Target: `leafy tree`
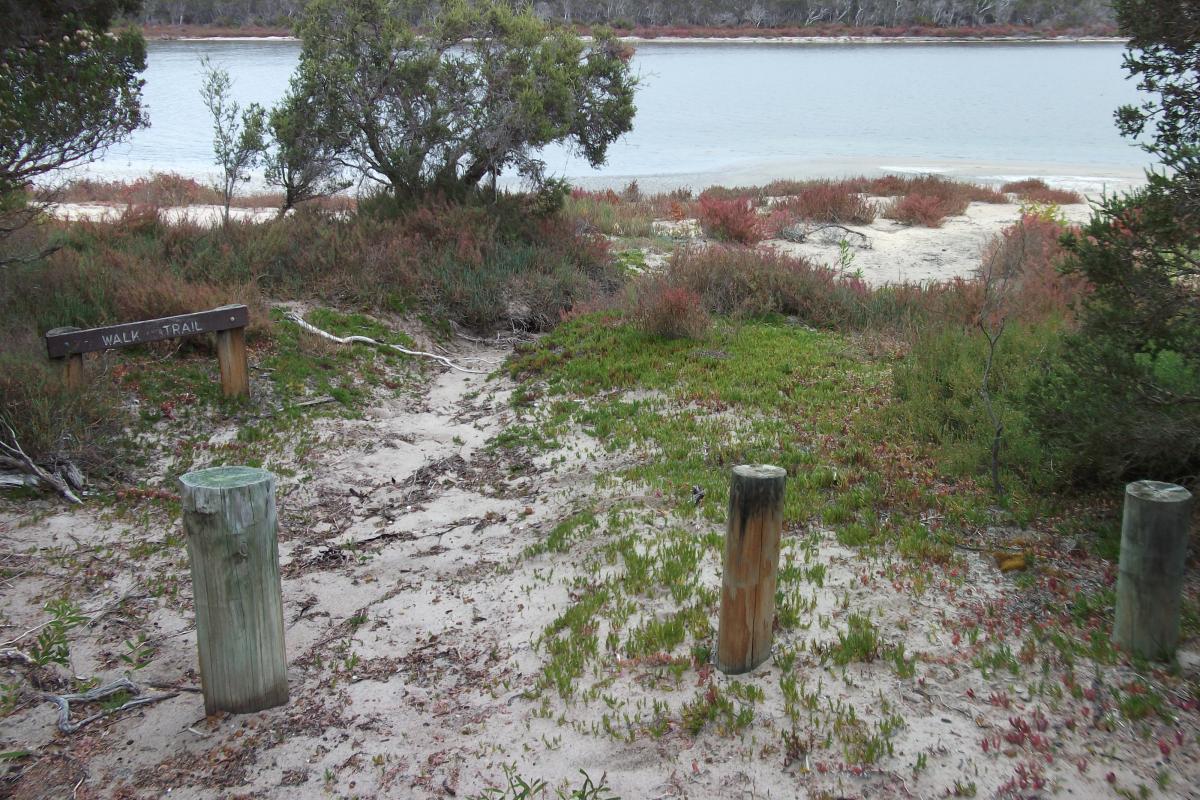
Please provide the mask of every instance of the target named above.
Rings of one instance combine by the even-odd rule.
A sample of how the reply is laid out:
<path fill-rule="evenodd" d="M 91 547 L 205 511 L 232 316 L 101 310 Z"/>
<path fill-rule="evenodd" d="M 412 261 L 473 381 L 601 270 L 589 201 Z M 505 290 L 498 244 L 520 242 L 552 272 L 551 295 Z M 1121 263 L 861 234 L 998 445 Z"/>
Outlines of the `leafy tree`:
<path fill-rule="evenodd" d="M 1115 7 L 1124 30 L 1131 35 L 1126 66 L 1152 96 L 1140 106 L 1121 108 L 1117 124 L 1126 136 L 1137 137 L 1153 122 L 1146 148 L 1160 157 L 1164 170 L 1149 174 L 1146 188 L 1104 201 L 1081 232 L 1063 240 L 1071 255 L 1066 269 L 1085 276 L 1094 289 L 1082 302 L 1080 331 L 1069 340 L 1060 368 L 1048 371 L 1034 394 L 1035 418 L 1048 440 L 1058 444 L 1071 477 L 1082 481 L 1142 477 L 1195 482 L 1200 474 L 1200 4 L 1194 0 L 1117 0 Z"/>
<path fill-rule="evenodd" d="M 221 67 L 215 66 L 205 57 L 202 61 L 204 76 L 201 88 L 202 100 L 212 116 L 214 134 L 213 145 L 216 164 L 221 168 L 221 177 L 217 187 L 223 197 L 223 223 L 228 224 L 231 201 L 239 184 L 249 180 L 251 170 L 258 162 L 264 149 L 264 134 L 266 126 L 266 113 L 262 107 L 254 102 L 244 110 L 230 95 L 232 84 L 228 71 Z"/>
<path fill-rule="evenodd" d="M 544 181 L 544 164 L 537 155 L 549 143 L 565 142 L 595 166 L 604 162 L 608 145 L 633 126 L 635 80 L 629 70 L 630 49 L 603 30 L 587 43 L 567 30 L 546 25 L 527 10 L 517 12 L 498 0 L 447 0 L 419 34 L 408 20 L 425 4 L 410 0 L 312 0 L 301 28 L 302 47 L 299 80 L 310 91 L 311 107 L 323 129 L 330 132 L 343 159 L 385 185 L 401 200 L 433 192 L 462 197 L 488 176 L 512 168 L 537 187 Z"/>
<path fill-rule="evenodd" d="M 336 193 L 350 184 L 341 179 L 342 164 L 330 146 L 331 138 L 320 126 L 310 107 L 310 100 L 300 87 L 294 85 L 287 95 L 270 113 L 268 120 L 268 130 L 272 143 L 264 156 L 266 182 L 284 190 L 284 201 L 280 213 L 283 214 L 303 201 Z"/>
<path fill-rule="evenodd" d="M 144 39 L 133 29 L 114 33 L 107 31 L 118 14 L 137 12 L 141 0 L 46 0 L 36 3 L 0 0 L 0 193 L 0 237 L 21 223 L 21 215 L 11 214 L 24 208 L 23 188 L 34 179 L 93 158 L 99 152 L 126 137 L 145 122 L 140 102 L 142 83 L 138 75 L 145 69 Z"/>
<path fill-rule="evenodd" d="M 1151 96 L 1138 106 L 1125 106 L 1117 111 L 1118 126 L 1124 135 L 1137 138 L 1152 123 L 1154 141 L 1149 148 L 1170 158 L 1173 151 L 1200 146 L 1200 3 L 1195 0 L 1115 0 L 1114 5 L 1121 31 L 1130 37 L 1124 61 L 1130 76 L 1139 80 L 1139 88 Z"/>

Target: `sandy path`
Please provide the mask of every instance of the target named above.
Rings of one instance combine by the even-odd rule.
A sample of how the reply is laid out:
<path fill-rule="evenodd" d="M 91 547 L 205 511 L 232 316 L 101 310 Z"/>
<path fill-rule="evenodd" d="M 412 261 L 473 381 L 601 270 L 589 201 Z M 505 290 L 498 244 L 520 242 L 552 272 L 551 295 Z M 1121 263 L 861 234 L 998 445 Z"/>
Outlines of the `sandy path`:
<path fill-rule="evenodd" d="M 62 765 L 31 775 L 39 787 L 60 780 L 73 786 L 85 762 L 87 777 L 75 797 L 142 796 L 207 797 L 236 788 L 256 797 L 326 796 L 325 770 L 341 785 L 393 796 L 438 795 L 500 777 L 499 759 L 488 769 L 479 756 L 514 735 L 510 729 L 524 717 L 509 702 L 538 669 L 530 644 L 566 597 L 556 590 L 531 596 L 520 587 L 533 581 L 528 569 L 513 569 L 519 554 L 558 518 L 593 474 L 582 452 L 545 473 L 530 459 L 493 454 L 485 445 L 511 422 L 507 382 L 448 370 L 434 373 L 421 397 L 389 401 L 356 421 L 323 422 L 322 436 L 338 442 L 307 472 L 280 483 L 281 559 L 291 701 L 287 707 L 244 717 L 205 720 L 201 698 L 191 691 L 67 738 L 55 735 L 52 705 L 35 703 L 7 720 L 0 732 L 3 748 L 67 752 Z M 134 676 L 141 684 L 196 685 L 189 585 L 182 571 L 178 603 L 154 603 L 144 591 L 151 573 L 132 561 L 104 567 L 86 611 L 131 595 L 159 649 L 150 666 Z M 93 511 L 64 512 L 50 504 L 49 515 L 17 506 L 0 513 L 0 535 L 12 553 L 41 548 L 92 559 L 96 550 L 122 551 L 147 534 L 143 527 L 126 521 L 105 522 Z M 122 672 L 112 655 L 132 627 L 118 616 L 72 637 L 72 673 L 111 678 Z M 40 606 L 61 587 L 61 574 L 7 582 L 5 633 L 35 626 L 45 615 Z M 497 364 L 507 351 L 483 348 L 466 354 Z M 17 786 L 17 798 L 37 789 L 30 781 Z"/>
<path fill-rule="evenodd" d="M 562 553 L 524 554 L 568 514 L 584 506 L 631 508 L 627 529 L 649 549 L 679 529 L 701 538 L 724 529 L 699 513 L 676 517 L 636 486 L 594 481 L 619 465 L 598 444 L 575 431 L 547 453 L 494 447 L 495 437 L 523 421 L 510 405 L 511 381 L 429 368 L 420 393 L 382 403 L 358 420 L 317 422 L 327 446 L 280 484 L 281 550 L 291 701 L 284 707 L 250 715 L 206 718 L 195 690 L 64 736 L 55 732 L 53 706 L 28 696 L 0 728 L 0 751 L 30 749 L 40 758 L 13 791 L 14 798 L 187 798 L 466 797 L 503 781 L 503 765 L 563 787 L 585 770 L 623 798 L 943 797 L 959 782 L 978 786 L 978 797 L 1017 796 L 1021 775 L 1031 775 L 1064 797 L 1108 796 L 1107 771 L 1123 786 L 1151 785 L 1162 764 L 1153 740 L 1131 726 L 1114 733 L 1091 726 L 1092 699 L 1050 694 L 1056 679 L 974 669 L 964 631 L 971 627 L 1017 651 L 1033 624 L 990 559 L 970 551 L 932 582 L 912 564 L 839 546 L 830 531 L 788 531 L 783 561 L 823 570 L 823 579 L 802 585 L 808 624 L 776 635 L 777 650 L 795 655 L 800 702 L 780 696 L 784 674 L 775 660 L 736 680 L 683 660 L 677 673 L 658 656 L 631 658 L 605 653 L 576 679 L 571 701 L 538 686 L 550 657 L 541 639 L 550 623 L 575 603 L 590 577 L 584 563 L 607 539 L 603 527 Z M 87 592 L 81 602 L 90 613 L 111 609 L 71 634 L 72 674 L 112 679 L 125 671 L 123 642 L 145 631 L 158 649 L 149 665 L 133 674 L 139 685 L 197 686 L 187 563 L 178 542 L 146 556 L 138 548 L 179 534 L 177 520 L 85 509 L 66 513 L 50 502 L 0 507 L 5 639 L 42 622 L 41 604 L 69 585 Z M 840 749 L 788 738 L 797 718 L 792 703 L 811 701 L 807 724 L 848 726 L 865 741 L 884 725 L 901 725 L 892 750 L 867 769 L 846 763 Z M 888 645 L 904 643 L 917 671 L 904 677 L 884 657 L 837 667 L 822 655 L 837 643 L 850 614 L 870 615 Z M 747 727 L 729 732 L 717 721 L 695 735 L 682 722 L 683 707 L 708 693 L 755 692 L 762 698 L 734 707 L 753 712 Z M 1186 739 L 1169 764 L 1182 788 L 1198 777 L 1195 717 L 1184 716 L 1179 731 Z M 1002 742 L 1018 725 L 1051 725 L 1052 751 L 1033 738 L 1000 752 L 981 750 L 981 740 Z M 641 619 L 671 612 L 671 597 L 662 586 L 642 602 Z M 719 555 L 707 549 L 696 570 L 703 586 L 719 586 Z M 457 355 L 499 360 L 506 350 L 480 347 Z M 37 677 L 46 690 L 62 691 L 53 672 Z"/>
<path fill-rule="evenodd" d="M 784 674 L 775 662 L 735 680 L 689 664 L 676 676 L 660 661 L 606 655 L 586 669 L 570 702 L 540 686 L 549 657 L 542 635 L 578 599 L 585 561 L 604 541 L 604 529 L 564 553 L 524 554 L 576 509 L 626 502 L 637 511 L 629 529 L 644 543 L 660 542 L 672 528 L 702 537 L 724 530 L 701 515 L 674 517 L 639 487 L 595 482 L 622 461 L 576 430 L 547 453 L 495 447 L 495 438 L 526 421 L 511 405 L 512 381 L 427 367 L 418 394 L 382 401 L 360 419 L 313 422 L 325 445 L 280 483 L 281 554 L 291 702 L 284 707 L 246 716 L 205 718 L 199 693 L 189 578 L 177 520 L 141 509 L 65 511 L 54 502 L 0 503 L 0 641 L 44 623 L 43 603 L 71 587 L 92 622 L 71 632 L 71 674 L 110 680 L 126 672 L 127 643 L 144 633 L 156 650 L 149 664 L 132 675 L 141 686 L 182 687 L 180 695 L 65 736 L 55 732 L 53 706 L 26 693 L 14 715 L 0 720 L 0 751 L 34 750 L 38 761 L 13 788 L 13 798 L 188 798 L 465 797 L 502 782 L 504 764 L 556 786 L 577 781 L 579 769 L 606 779 L 621 798 L 941 797 L 971 783 L 982 798 L 1041 791 L 1011 783 L 1029 773 L 1062 797 L 1110 796 L 1107 772 L 1123 787 L 1153 785 L 1160 768 L 1177 776 L 1167 796 L 1186 796 L 1200 775 L 1195 717 L 1182 715 L 1177 730 L 1187 738 L 1170 761 L 1160 756 L 1154 738 L 1174 732 L 1161 724 L 1152 736 L 1118 719 L 1116 732 L 1094 727 L 1095 699 L 1050 698 L 1040 677 L 975 670 L 963 633 L 971 624 L 1018 652 L 1035 623 L 1013 600 L 1012 585 L 985 556 L 969 551 L 939 584 L 915 591 L 918 575 L 899 562 L 842 547 L 829 531 L 789 531 L 783 556 L 824 571 L 821 583 L 804 586 L 809 627 L 778 634 L 777 647 L 796 653 L 807 691 L 820 708 L 818 727 L 848 708 L 867 734 L 894 716 L 904 722 L 890 753 L 865 771 L 843 762 L 837 748 L 786 747 L 795 720 L 779 689 Z M 937 230 L 884 220 L 854 228 L 869 240 L 848 265 L 873 284 L 970 276 L 988 239 L 1018 219 L 1018 205 L 975 204 Z M 920 658 L 915 676 L 903 677 L 882 659 L 836 667 L 817 656 L 835 644 L 851 613 L 869 614 L 888 642 Z M 728 693 L 740 685 L 762 690 L 743 731 L 690 733 L 681 720 L 684 707 L 709 690 Z M 981 749 L 982 740 L 1001 742 L 1023 721 L 1035 726 L 1051 706 L 1052 751 L 1024 742 L 1001 755 Z M 766 244 L 837 267 L 840 250 L 833 241 Z M 696 569 L 707 587 L 719 586 L 720 560 L 709 551 Z M 466 345 L 460 355 L 499 364 L 509 349 Z M 35 673 L 40 689 L 64 691 L 66 670 Z M 23 686 L 21 667 L 0 662 L 0 685 Z M 99 219 L 120 211 L 100 204 L 67 211 Z M 651 616 L 674 608 L 662 590 L 646 602 Z M 213 223 L 219 208 L 171 210 Z M 1062 208 L 1071 222 L 1088 218 L 1087 205 Z M 1117 666 L 1104 677 L 1131 682 L 1133 673 Z M 236 429 L 213 431 L 212 441 L 230 440 Z M 1196 655 L 1189 649 L 1180 659 L 1194 674 Z M 274 210 L 235 209 L 235 214 L 274 214 Z"/>

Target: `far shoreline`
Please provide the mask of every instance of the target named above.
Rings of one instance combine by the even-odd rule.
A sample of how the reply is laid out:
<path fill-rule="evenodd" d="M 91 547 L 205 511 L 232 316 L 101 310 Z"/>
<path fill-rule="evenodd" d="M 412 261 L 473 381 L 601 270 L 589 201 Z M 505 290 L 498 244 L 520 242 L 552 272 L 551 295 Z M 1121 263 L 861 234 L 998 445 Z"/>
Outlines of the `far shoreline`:
<path fill-rule="evenodd" d="M 909 26 L 899 29 L 864 28 L 861 33 L 848 29 L 808 29 L 787 28 L 771 29 L 736 28 L 724 29 L 637 29 L 627 32 L 618 31 L 620 40 L 634 44 L 901 44 L 965 44 L 988 43 L 1019 44 L 1124 44 L 1128 38 L 1116 35 L 1115 29 L 1046 31 L 1014 29 L 1008 26 L 998 28 L 993 32 L 983 29 L 944 29 Z M 291 29 L 253 26 L 227 27 L 194 25 L 172 26 L 148 25 L 141 28 L 146 40 L 155 41 L 299 41 Z M 588 37 L 590 30 L 579 30 L 580 36 Z"/>

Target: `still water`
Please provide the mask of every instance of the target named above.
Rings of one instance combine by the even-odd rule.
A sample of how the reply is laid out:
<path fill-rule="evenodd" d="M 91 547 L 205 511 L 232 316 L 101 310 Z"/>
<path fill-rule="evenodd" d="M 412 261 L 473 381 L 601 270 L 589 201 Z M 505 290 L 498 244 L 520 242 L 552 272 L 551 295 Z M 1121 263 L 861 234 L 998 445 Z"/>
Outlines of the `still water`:
<path fill-rule="evenodd" d="M 662 176 L 658 183 L 703 183 L 882 171 L 935 171 L 977 177 L 1044 175 L 1066 184 L 1128 179 L 1148 163 L 1145 155 L 1116 134 L 1112 110 L 1138 97 L 1121 68 L 1122 45 L 1114 43 L 850 44 L 723 43 L 640 45 L 633 66 L 641 78 L 634 131 L 610 148 L 608 164 L 595 171 L 560 148 L 545 153 L 550 173 L 608 183 L 630 176 Z M 296 41 L 159 41 L 150 44 L 144 96 L 152 125 L 86 169 L 95 175 L 127 177 L 155 170 L 202 176 L 211 175 L 211 122 L 199 98 L 202 55 L 230 70 L 237 100 L 269 105 L 283 95 L 300 50 Z"/>

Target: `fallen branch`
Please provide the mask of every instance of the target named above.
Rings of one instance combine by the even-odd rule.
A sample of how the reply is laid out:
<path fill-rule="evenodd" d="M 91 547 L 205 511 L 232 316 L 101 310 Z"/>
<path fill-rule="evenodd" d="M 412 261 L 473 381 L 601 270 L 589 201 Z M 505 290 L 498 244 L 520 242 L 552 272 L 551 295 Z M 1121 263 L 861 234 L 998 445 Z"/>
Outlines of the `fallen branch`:
<path fill-rule="evenodd" d="M 841 224 L 833 223 L 824 223 L 811 226 L 801 224 L 788 226 L 780 233 L 780 237 L 788 241 L 799 243 L 804 243 L 813 235 L 830 230 L 839 230 L 848 236 L 856 237 L 861 240 L 861 249 L 871 249 L 870 239 L 864 234 Z"/>
<path fill-rule="evenodd" d="M 466 373 L 479 374 L 487 374 L 487 371 L 470 369 L 457 364 L 443 356 L 427 352 L 410 350 L 397 345 L 378 341 L 369 337 L 356 335 L 340 337 L 319 328 L 306 321 L 298 314 L 294 312 L 288 312 L 284 318 L 297 324 L 301 329 L 325 339 L 341 344 L 361 343 L 383 348 L 387 348 L 406 355 L 432 359 L 454 370 Z"/>
<path fill-rule="evenodd" d="M 6 430 L 8 441 L 0 435 L 0 468 L 17 470 L 33 476 L 41 483 L 52 488 L 71 503 L 82 505 L 82 501 L 61 478 L 48 472 L 37 465 L 22 449 L 14 429 L 6 420 L 0 419 L 3 429 L 0 434 Z"/>
<path fill-rule="evenodd" d="M 177 691 L 130 700 L 118 707 L 100 711 L 77 722 L 70 722 L 70 702 L 95 702 L 122 692 L 138 695 L 141 690 L 127 678 L 122 678 L 111 683 L 86 692 L 61 695 L 43 692 L 42 697 L 56 704 L 59 710 L 57 727 L 64 733 L 73 733 L 96 720 L 134 708 L 154 703 L 177 696 Z"/>
<path fill-rule="evenodd" d="M 37 486 L 38 482 L 35 476 L 30 475 L 23 471 L 5 472 L 0 472 L 0 489 L 7 488 L 33 488 Z"/>
<path fill-rule="evenodd" d="M 0 649 L 0 663 L 11 661 L 16 661 L 26 665 L 33 665 L 35 660 L 26 653 L 16 648 L 5 647 Z"/>

